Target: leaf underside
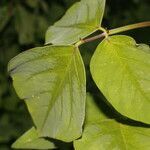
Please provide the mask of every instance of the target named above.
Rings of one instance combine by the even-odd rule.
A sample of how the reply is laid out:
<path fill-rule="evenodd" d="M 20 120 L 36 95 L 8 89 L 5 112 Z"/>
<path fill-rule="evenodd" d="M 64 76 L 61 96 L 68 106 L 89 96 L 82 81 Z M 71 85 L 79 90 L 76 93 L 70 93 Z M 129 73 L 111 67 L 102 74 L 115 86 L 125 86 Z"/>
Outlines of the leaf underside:
<path fill-rule="evenodd" d="M 135 41 L 131 37 L 118 35 L 119 36 L 113 36 L 106 39 L 98 46 L 92 58 L 90 66 L 93 79 L 98 87 L 102 92 L 106 98 L 112 105 L 117 111 L 123 115 L 135 120 L 150 124 L 150 66 L 150 49 L 148 45 L 140 44 L 142 45 L 137 45 Z"/>
<path fill-rule="evenodd" d="M 80 137 L 82 133 L 82 126 L 84 121 L 85 111 L 86 84 L 84 66 L 78 49 L 73 46 L 46 46 L 32 49 L 22 53 L 10 61 L 8 69 L 13 79 L 13 83 L 16 91 L 20 98 L 24 99 L 38 132 L 40 136 L 49 137 L 57 139 L 68 142 Z"/>
<path fill-rule="evenodd" d="M 87 108 L 86 117 L 89 118 L 85 125 L 84 131 L 81 139 L 77 140 L 75 140 L 74 144 L 75 150 L 125 150 L 135 150 L 133 149 L 142 150 L 149 150 L 150 146 L 150 128 L 138 127 L 128 125 L 118 122 L 113 119 L 110 119 L 104 115 L 95 103 L 92 97 L 88 95 L 87 98 Z M 91 115 L 95 112 L 95 116 Z"/>
<path fill-rule="evenodd" d="M 50 26 L 46 33 L 46 44 L 55 44 L 59 45 L 66 44 L 72 44 L 78 41 L 79 41 L 80 38 L 83 38 L 98 30 L 99 26 L 101 26 L 101 24 L 105 7 L 105 0 L 83 0 L 80 2 L 78 2 L 73 5 L 66 13 L 63 17 L 62 19 L 61 19 L 52 26 Z"/>

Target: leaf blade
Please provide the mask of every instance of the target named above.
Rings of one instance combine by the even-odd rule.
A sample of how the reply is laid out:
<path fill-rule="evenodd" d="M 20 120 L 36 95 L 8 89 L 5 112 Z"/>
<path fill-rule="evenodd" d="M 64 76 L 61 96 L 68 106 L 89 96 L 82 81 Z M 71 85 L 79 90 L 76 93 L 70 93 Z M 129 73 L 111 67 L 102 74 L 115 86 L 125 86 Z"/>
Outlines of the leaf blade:
<path fill-rule="evenodd" d="M 52 142 L 43 138 L 39 137 L 37 132 L 35 128 L 33 127 L 25 133 L 16 141 L 15 142 L 14 144 L 13 142 L 12 148 L 19 149 L 17 148 L 22 149 L 54 149 L 57 147 Z"/>
<path fill-rule="evenodd" d="M 143 150 L 141 149 L 149 150 L 149 146 L 150 146 L 149 142 L 150 138 L 150 130 L 149 128 L 139 127 L 135 127 L 126 125 L 119 123 L 114 120 L 110 119 L 107 119 L 107 120 L 99 122 L 96 123 L 96 122 L 89 124 L 86 125 L 83 134 L 82 139 L 76 140 L 74 143 L 75 150 L 85 150 L 83 149 L 90 150 L 97 150 L 101 149 L 106 150 L 114 149 L 129 150 L 134 149 Z"/>
<path fill-rule="evenodd" d="M 83 0 L 80 2 L 78 2 L 73 5 L 66 13 L 62 19 L 57 22 L 47 30 L 46 35 L 46 44 L 50 44 L 50 43 L 59 45 L 66 44 L 72 44 L 78 41 L 79 41 L 80 38 L 83 38 L 91 34 L 97 30 L 101 24 L 103 16 L 105 4 L 105 0 Z M 95 8 L 94 10 L 92 9 Z"/>
<path fill-rule="evenodd" d="M 69 142 L 81 136 L 82 131 L 82 127 L 84 119 L 85 109 L 85 87 L 86 87 L 84 66 L 78 49 L 73 46 L 44 46 L 46 47 L 36 48 L 32 49 L 24 53 L 19 55 L 11 61 L 8 68 L 14 81 L 13 83 L 16 90 L 18 94 L 21 99 L 25 99 L 25 103 L 26 103 L 29 111 L 36 126 L 40 136 L 46 136 Z"/>
<path fill-rule="evenodd" d="M 147 52 L 138 46 L 132 38 L 125 36 L 111 36 L 108 40 L 104 40 L 98 47 L 91 61 L 91 72 L 94 80 L 99 88 L 103 93 L 107 99 L 113 106 L 115 109 L 123 115 L 135 120 L 139 121 L 150 124 L 150 119 L 149 112 L 150 102 L 149 104 L 150 94 L 149 90 L 150 66 L 150 54 L 147 49 Z M 99 64 L 96 66 L 95 68 L 95 64 Z"/>
<path fill-rule="evenodd" d="M 86 120 L 84 131 L 81 139 L 75 140 L 74 143 L 75 150 L 85 150 L 83 149 L 90 150 L 101 150 L 99 149 L 108 150 L 113 149 L 130 150 L 134 149 L 143 150 L 143 149 L 148 150 L 150 145 L 149 141 L 150 139 L 150 128 L 136 126 L 132 126 L 127 124 L 123 124 L 107 117 L 98 106 L 95 102 L 95 101 L 88 93 L 87 98 L 87 104 L 86 118 L 88 118 L 87 122 Z"/>

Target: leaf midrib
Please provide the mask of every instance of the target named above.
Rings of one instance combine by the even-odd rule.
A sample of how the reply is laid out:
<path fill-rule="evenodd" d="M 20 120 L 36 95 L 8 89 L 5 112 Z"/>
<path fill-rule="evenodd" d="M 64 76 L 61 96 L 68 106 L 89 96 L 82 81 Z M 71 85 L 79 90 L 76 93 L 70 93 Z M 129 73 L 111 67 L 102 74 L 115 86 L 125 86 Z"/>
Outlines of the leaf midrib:
<path fill-rule="evenodd" d="M 43 130 L 46 122 L 51 109 L 56 101 L 54 101 L 54 98 L 55 100 L 58 95 L 58 93 L 60 93 L 62 88 L 61 88 L 63 85 L 66 77 L 69 71 L 70 70 L 74 55 L 76 54 L 74 54 L 76 50 L 77 49 L 74 49 L 72 55 L 72 56 L 69 63 L 68 64 L 65 70 L 66 70 L 62 80 L 61 81 L 59 85 L 59 86 L 54 94 L 54 95 L 50 101 L 50 103 L 48 105 L 48 111 L 47 112 L 44 120 L 41 128 L 41 132 Z"/>
<path fill-rule="evenodd" d="M 125 146 L 125 149 L 128 150 L 127 145 L 126 137 L 125 137 L 123 129 L 122 130 L 123 127 L 119 122 L 118 125 L 120 129 L 120 133 L 122 137 L 123 142 Z"/>

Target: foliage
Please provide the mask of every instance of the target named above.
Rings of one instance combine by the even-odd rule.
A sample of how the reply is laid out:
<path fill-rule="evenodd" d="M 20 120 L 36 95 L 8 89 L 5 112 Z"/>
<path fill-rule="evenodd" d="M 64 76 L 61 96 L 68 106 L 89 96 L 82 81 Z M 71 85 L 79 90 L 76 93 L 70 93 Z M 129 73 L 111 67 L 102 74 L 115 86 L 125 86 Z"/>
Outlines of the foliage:
<path fill-rule="evenodd" d="M 111 36 L 108 40 L 103 40 L 97 48 L 91 61 L 91 72 L 94 80 L 99 88 L 107 99 L 113 106 L 115 109 L 123 115 L 135 120 L 150 124 L 150 120 L 149 111 L 150 106 L 149 102 L 150 96 L 149 86 L 150 84 L 149 80 L 150 76 L 150 49 L 148 45 L 137 45 L 135 41 L 131 37 L 119 35 L 115 36 Z"/>
<path fill-rule="evenodd" d="M 53 143 L 48 140 L 47 140 L 43 138 L 38 137 L 38 134 L 35 128 L 33 126 L 32 128 L 28 130 L 25 134 L 21 136 L 19 140 L 15 142 L 12 146 L 13 149 L 13 147 L 15 148 L 32 149 L 36 149 L 38 147 L 40 149 L 55 149 L 56 147 Z"/>
<path fill-rule="evenodd" d="M 83 135 L 81 139 L 75 141 L 74 144 L 76 150 L 82 150 L 86 149 L 87 150 L 95 150 L 106 149 L 104 150 L 117 149 L 123 150 L 130 149 L 149 150 L 149 146 L 150 146 L 149 142 L 150 138 L 150 129 L 148 128 L 132 126 L 127 124 L 123 124 L 120 122 L 116 120 L 110 118 L 105 115 L 104 112 L 99 109 L 92 96 L 88 94 L 87 97 L 87 107 L 85 125 Z"/>
<path fill-rule="evenodd" d="M 19 55 L 13 59 L 9 64 L 8 68 L 14 81 L 13 83 L 16 91 L 20 98 L 24 99 L 36 127 L 40 136 L 49 137 L 69 142 L 80 137 L 82 132 L 82 127 L 84 119 L 85 113 L 85 97 L 86 93 L 85 84 L 86 86 L 85 77 L 85 72 L 84 67 L 79 51 L 76 47 L 72 46 L 46 46 L 44 47 L 40 47 L 29 50 Z"/>
<path fill-rule="evenodd" d="M 44 34 L 49 24 L 53 25 L 52 24 L 59 19 L 68 7 L 76 1 L 70 0 L 58 1 L 40 1 L 36 0 L 30 1 L 31 0 L 21 1 L 16 0 L 12 1 L 2 0 L 0 3 L 0 29 L 1 35 L 0 48 L 0 65 L 1 69 L 0 78 L 0 140 L 0 149 L 10 149 L 10 144 L 26 130 L 32 127 L 32 122 L 28 116 L 26 109 L 22 102 L 19 101 L 10 83 L 6 70 L 6 66 L 9 60 L 17 54 L 22 50 L 33 47 L 41 45 L 44 41 Z M 121 25 L 137 21 L 145 20 L 149 20 L 148 10 L 149 12 L 148 1 L 124 1 L 120 2 L 124 5 L 119 5 L 120 1 L 115 0 L 111 3 L 107 1 L 108 4 L 104 18 L 103 23 L 107 26 L 115 27 Z M 105 110 L 105 113 L 109 114 L 109 119 L 115 112 L 114 110 L 109 113 L 111 108 L 104 108 L 105 104 L 100 100 L 104 99 L 104 98 L 97 89 L 90 76 L 88 64 L 94 50 L 98 42 L 93 42 L 92 44 L 90 43 L 86 46 L 82 46 L 80 51 L 84 60 L 87 76 L 87 91 L 89 91 L 93 94 L 99 96 L 93 99 L 98 102 L 101 101 L 100 109 Z M 136 30 L 133 35 L 132 32 L 127 32 L 138 40 L 138 41 L 147 42 L 149 33 L 148 35 L 149 30 L 145 29 L 143 30 Z M 48 139 L 48 142 L 51 143 L 52 141 L 62 149 L 72 149 L 72 144 L 63 142 L 55 141 Z M 142 133 L 145 129 L 148 132 L 146 125 L 139 123 L 135 122 L 132 124 L 140 126 Z M 88 34 L 86 29 L 86 35 L 74 36 L 75 39 L 89 35 L 92 31 L 91 30 Z M 121 118 L 121 123 L 125 122 L 124 121 L 124 117 L 119 115 L 114 118 Z M 146 138 L 141 139 L 139 135 L 138 138 L 144 141 L 141 144 L 145 143 L 146 147 Z M 127 121 L 125 126 L 129 125 L 131 121 Z M 91 110 L 96 115 L 95 109 Z M 119 123 L 111 123 L 115 126 Z M 92 119 L 96 117 L 95 115 L 92 115 Z M 99 129 L 99 124 L 95 126 Z M 27 139 L 32 137 L 25 137 L 26 141 Z M 137 139 L 135 143 L 140 143 Z M 33 143 L 27 143 L 31 146 Z M 69 41 L 73 39 L 69 37 Z M 65 34 L 66 36 L 70 34 Z M 40 83 L 44 82 L 42 80 Z M 101 119 L 101 114 L 99 116 Z M 73 40 L 74 42 L 77 40 Z M 84 136 L 84 130 L 83 133 Z"/>
<path fill-rule="evenodd" d="M 46 44 L 48 44 L 50 43 L 59 45 L 64 44 L 72 44 L 76 42 L 81 38 L 87 37 L 90 34 L 98 30 L 102 20 L 104 11 L 105 3 L 105 1 L 101 1 L 97 0 L 95 1 L 87 0 L 83 0 L 80 2 L 78 2 L 73 5 L 66 13 L 65 16 L 48 29 L 47 33 L 46 34 Z M 94 7 L 94 11 L 93 9 Z"/>

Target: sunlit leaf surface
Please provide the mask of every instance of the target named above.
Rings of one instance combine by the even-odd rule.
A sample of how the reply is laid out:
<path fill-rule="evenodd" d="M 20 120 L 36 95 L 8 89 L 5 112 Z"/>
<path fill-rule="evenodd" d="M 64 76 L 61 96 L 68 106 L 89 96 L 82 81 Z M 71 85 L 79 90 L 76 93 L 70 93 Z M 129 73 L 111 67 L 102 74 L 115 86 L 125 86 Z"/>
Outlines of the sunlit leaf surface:
<path fill-rule="evenodd" d="M 141 150 L 149 150 L 150 146 L 150 128 L 142 127 L 131 126 L 126 124 L 123 124 L 112 119 L 107 118 L 99 108 L 94 101 L 91 96 L 87 96 L 87 106 L 86 118 L 89 118 L 85 125 L 84 131 L 81 139 L 76 140 L 74 143 L 75 150 L 136 150 L 134 149 Z"/>
<path fill-rule="evenodd" d="M 96 51 L 91 61 L 91 67 L 90 65 L 92 75 L 95 82 L 98 87 L 102 92 L 108 101 L 112 104 L 115 109 L 123 115 L 135 120 L 150 124 L 150 66 L 150 49 L 148 45 L 138 45 L 131 37 L 125 36 L 112 36 L 105 40 L 98 46 Z"/>
<path fill-rule="evenodd" d="M 54 149 L 57 147 L 52 142 L 46 139 L 42 138 L 39 137 L 37 132 L 35 128 L 33 127 L 29 130 L 18 139 L 12 146 L 12 148 L 19 149 L 17 148 L 22 149 L 37 149 L 35 150 L 39 149 L 41 150 L 44 149 Z"/>
<path fill-rule="evenodd" d="M 72 44 L 78 41 L 79 41 L 80 38 L 83 38 L 87 36 L 97 30 L 101 24 L 105 7 L 105 0 L 81 0 L 81 2 L 78 2 L 73 5 L 66 13 L 63 17 L 62 19 L 61 19 L 52 26 L 49 27 L 46 34 L 46 44 L 52 43 L 53 44 L 60 44 L 58 45 L 65 44 Z"/>
<path fill-rule="evenodd" d="M 73 46 L 46 46 L 32 49 L 20 54 L 10 61 L 8 69 L 13 79 L 13 83 L 17 93 L 21 99 L 24 99 L 28 107 L 30 113 L 37 128 L 38 132 L 40 136 L 46 136 L 54 138 L 68 142 L 80 137 L 82 132 L 82 127 L 84 119 L 85 111 L 85 99 L 86 95 L 85 86 L 86 88 L 84 66 L 78 49 Z"/>

